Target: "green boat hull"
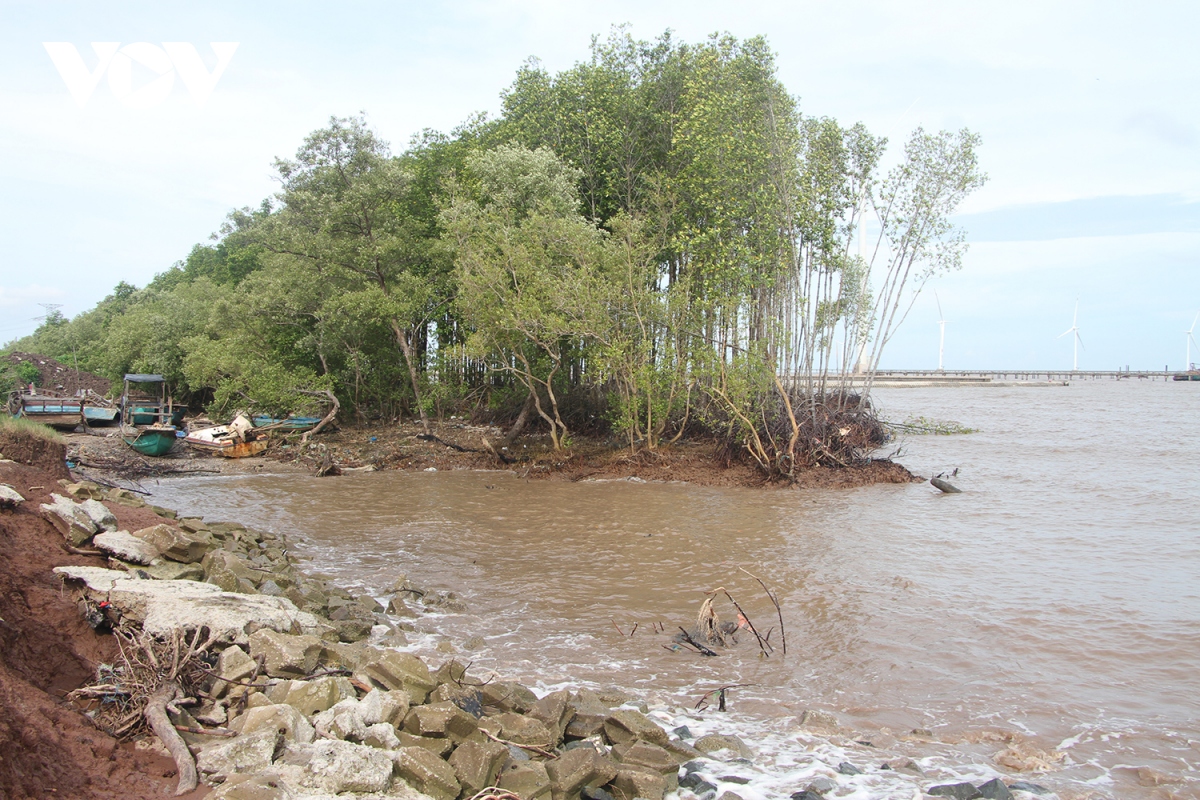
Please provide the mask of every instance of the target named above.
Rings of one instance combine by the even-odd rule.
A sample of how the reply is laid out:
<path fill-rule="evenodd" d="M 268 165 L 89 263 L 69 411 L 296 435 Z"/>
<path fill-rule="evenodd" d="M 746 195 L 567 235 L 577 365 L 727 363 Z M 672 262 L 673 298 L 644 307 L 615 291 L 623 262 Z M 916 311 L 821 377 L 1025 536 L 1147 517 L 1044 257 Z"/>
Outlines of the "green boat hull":
<path fill-rule="evenodd" d="M 157 457 L 165 455 L 171 450 L 177 438 L 174 429 L 170 430 L 145 430 L 140 432 L 136 438 L 124 438 L 125 442 L 136 451 L 147 456 Z"/>

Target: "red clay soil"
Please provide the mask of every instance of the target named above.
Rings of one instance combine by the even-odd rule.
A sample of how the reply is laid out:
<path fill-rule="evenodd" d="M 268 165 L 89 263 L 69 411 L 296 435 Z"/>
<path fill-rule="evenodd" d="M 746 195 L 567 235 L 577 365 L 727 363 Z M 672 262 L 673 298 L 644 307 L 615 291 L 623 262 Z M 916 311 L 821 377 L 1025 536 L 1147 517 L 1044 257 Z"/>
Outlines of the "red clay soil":
<path fill-rule="evenodd" d="M 26 436 L 16 439 L 0 430 L 0 449 L 8 459 L 33 463 L 0 463 L 0 481 L 16 488 L 27 500 L 14 511 L 0 511 L 0 799 L 62 797 L 137 800 L 170 796 L 175 790 L 175 765 L 168 757 L 121 743 L 94 727 L 89 719 L 65 699 L 66 694 L 93 679 L 97 664 L 112 661 L 117 650 L 112 636 L 96 634 L 81 617 L 73 595 L 64 591 L 51 569 L 63 565 L 105 566 L 103 559 L 69 554 L 63 549 L 64 538 L 39 515 L 39 504 L 50 501 L 49 493 L 61 490 L 56 481 L 66 474 L 62 444 L 29 442 Z M 124 529 L 136 529 L 164 521 L 147 510 L 110 505 Z M 202 787 L 188 797 L 203 797 L 208 790 Z"/>
<path fill-rule="evenodd" d="M 31 363 L 38 368 L 40 377 L 37 383 L 38 387 L 74 394 L 81 390 L 90 390 L 100 395 L 107 395 L 111 387 L 111 381 L 98 375 L 70 367 L 45 356 L 21 352 L 13 352 L 3 358 L 14 365 L 23 362 Z"/>

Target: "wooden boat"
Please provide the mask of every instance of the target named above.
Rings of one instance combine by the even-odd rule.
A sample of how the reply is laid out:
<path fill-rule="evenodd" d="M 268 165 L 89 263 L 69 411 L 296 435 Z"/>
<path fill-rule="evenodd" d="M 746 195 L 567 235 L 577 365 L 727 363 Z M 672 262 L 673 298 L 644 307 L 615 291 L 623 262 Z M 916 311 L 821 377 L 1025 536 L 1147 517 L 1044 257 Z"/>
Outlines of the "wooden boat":
<path fill-rule="evenodd" d="M 1177 373 L 1172 376 L 1172 381 L 1200 381 L 1200 370 L 1190 370 L 1183 373 Z"/>
<path fill-rule="evenodd" d="M 166 455 L 172 448 L 177 438 L 177 431 L 173 426 L 165 425 L 153 425 L 135 431 L 134 437 L 122 436 L 123 440 L 132 448 L 141 454 L 154 457 Z"/>
<path fill-rule="evenodd" d="M 10 400 L 10 412 L 13 416 L 26 418 L 58 429 L 71 430 L 84 422 L 84 408 L 82 400 L 37 394 L 16 394 Z"/>
<path fill-rule="evenodd" d="M 120 409 L 116 407 L 110 407 L 88 404 L 85 403 L 83 410 L 84 419 L 89 426 L 99 426 L 110 425 L 116 423 L 120 413 Z"/>
<path fill-rule="evenodd" d="M 176 408 L 173 401 L 167 393 L 164 376 L 157 374 L 143 374 L 131 373 L 124 376 L 124 388 L 120 403 L 122 424 L 134 426 L 153 425 L 165 425 L 178 426 L 181 422 L 187 407 Z"/>
<path fill-rule="evenodd" d="M 229 425 L 214 426 L 190 432 L 184 440 L 190 445 L 228 458 L 241 458 L 261 454 L 267 447 L 268 443 L 267 436 L 255 434 L 251 422 L 240 415 Z"/>

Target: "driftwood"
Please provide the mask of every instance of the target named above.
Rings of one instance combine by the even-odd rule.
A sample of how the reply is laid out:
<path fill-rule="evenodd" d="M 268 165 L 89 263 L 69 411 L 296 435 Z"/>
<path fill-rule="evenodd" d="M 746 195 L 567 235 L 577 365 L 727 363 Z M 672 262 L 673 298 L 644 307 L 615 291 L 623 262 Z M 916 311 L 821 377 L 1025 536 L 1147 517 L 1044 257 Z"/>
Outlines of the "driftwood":
<path fill-rule="evenodd" d="M 169 718 L 167 711 L 168 705 L 183 695 L 179 686 L 174 680 L 164 682 L 149 696 L 144 712 L 145 718 L 151 729 L 158 737 L 173 757 L 177 766 L 179 778 L 175 796 L 186 794 L 197 787 L 198 777 L 194 758 L 185 742 Z"/>
<path fill-rule="evenodd" d="M 961 493 L 961 490 L 939 476 L 931 479 L 931 484 L 943 492 L 948 494 Z"/>
<path fill-rule="evenodd" d="M 298 389 L 297 392 L 301 394 L 319 397 L 325 397 L 330 401 L 332 405 L 331 409 L 320 422 L 312 429 L 304 433 L 301 437 L 301 444 L 307 443 L 309 437 L 320 432 L 331 422 L 335 419 L 341 405 L 332 391 L 324 390 L 316 391 L 302 390 Z"/>
<path fill-rule="evenodd" d="M 782 654 L 786 656 L 786 635 L 782 615 L 781 608 L 776 595 L 772 592 L 761 579 L 743 568 L 739 568 L 740 571 L 753 578 L 757 581 L 773 604 L 776 610 L 780 625 L 782 650 Z"/>

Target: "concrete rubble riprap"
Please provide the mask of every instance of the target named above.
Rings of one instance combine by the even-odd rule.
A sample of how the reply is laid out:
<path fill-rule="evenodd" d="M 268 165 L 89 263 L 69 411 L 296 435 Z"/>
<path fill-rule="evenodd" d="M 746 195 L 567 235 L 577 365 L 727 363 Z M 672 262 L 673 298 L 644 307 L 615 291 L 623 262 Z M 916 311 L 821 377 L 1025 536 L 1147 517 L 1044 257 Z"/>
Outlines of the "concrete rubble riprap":
<path fill-rule="evenodd" d="M 20 504 L 24 502 L 25 498 L 11 486 L 7 484 L 0 484 L 0 508 L 15 508 Z"/>
<path fill-rule="evenodd" d="M 280 538 L 237 525 L 186 518 L 133 532 L 104 531 L 94 492 L 90 484 L 75 484 L 70 492 L 84 504 L 58 496 L 42 510 L 69 539 L 82 532 L 120 568 L 60 567 L 54 571 L 94 602 L 109 601 L 125 621 L 158 638 L 202 628 L 218 635 L 196 695 L 201 700 L 175 719 L 197 752 L 197 769 L 217 800 L 307 800 L 399 798 L 410 800 L 465 800 L 492 786 L 529 800 L 659 800 L 676 791 L 683 800 L 731 800 L 762 795 L 747 786 L 757 773 L 756 751 L 738 736 L 710 727 L 695 737 L 686 725 L 669 732 L 622 690 L 559 689 L 540 697 L 521 683 L 492 678 L 480 681 L 454 658 L 433 670 L 418 656 L 386 645 L 406 642 L 400 628 L 414 611 L 395 602 L 385 606 L 370 596 L 354 596 L 295 569 Z M 802 800 L 829 797 L 875 776 L 908 773 L 928 795 L 1009 797 L 1007 785 L 997 779 L 980 784 L 929 780 L 913 760 L 896 758 L 878 769 L 832 758 L 819 773 L 780 795 Z M 812 710 L 801 713 L 794 736 L 839 735 L 844 731 L 833 714 Z M 196 734 L 195 725 L 214 726 L 224 737 Z"/>
<path fill-rule="evenodd" d="M 313 614 L 301 611 L 289 600 L 283 598 L 225 592 L 211 584 L 182 580 L 142 580 L 122 571 L 82 566 L 55 568 L 54 572 L 68 580 L 82 582 L 93 600 L 107 600 L 127 619 L 140 623 L 145 631 L 154 635 L 168 635 L 177 629 L 192 630 L 204 627 L 224 640 L 240 644 L 247 643 L 252 631 L 263 628 L 279 631 L 318 634 L 328 629 Z"/>
<path fill-rule="evenodd" d="M 116 531 L 97 533 L 93 538 L 92 543 L 96 548 L 109 554 L 122 561 L 145 566 L 150 565 L 161 556 L 161 551 L 152 544 L 131 534 L 127 531 Z"/>

